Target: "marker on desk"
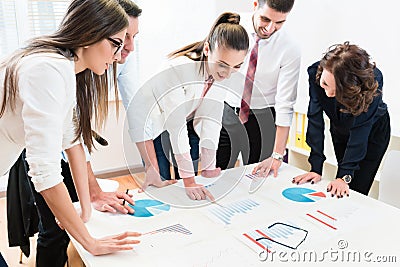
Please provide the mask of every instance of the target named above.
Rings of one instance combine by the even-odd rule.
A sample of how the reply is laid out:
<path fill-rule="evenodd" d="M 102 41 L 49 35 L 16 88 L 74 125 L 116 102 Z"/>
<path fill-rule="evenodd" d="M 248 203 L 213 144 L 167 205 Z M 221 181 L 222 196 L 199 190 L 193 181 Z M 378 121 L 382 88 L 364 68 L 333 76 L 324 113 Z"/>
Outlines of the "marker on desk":
<path fill-rule="evenodd" d="M 122 205 L 124 206 L 126 201 L 124 198 Z M 126 189 L 126 194 L 128 194 L 129 190 L 130 189 Z"/>

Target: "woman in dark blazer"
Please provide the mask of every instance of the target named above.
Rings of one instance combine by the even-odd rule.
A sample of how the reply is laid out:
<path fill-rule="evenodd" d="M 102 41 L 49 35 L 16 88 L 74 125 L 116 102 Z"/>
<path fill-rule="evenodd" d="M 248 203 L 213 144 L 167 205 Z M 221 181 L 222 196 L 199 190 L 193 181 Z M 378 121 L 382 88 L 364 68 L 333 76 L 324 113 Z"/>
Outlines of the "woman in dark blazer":
<path fill-rule="evenodd" d="M 334 180 L 329 183 L 327 190 L 333 196 L 342 197 L 349 194 L 349 188 L 366 195 L 368 194 L 379 166 L 390 140 L 390 120 L 386 104 L 382 101 L 382 94 L 383 80 L 381 71 L 370 60 L 369 54 L 360 47 L 345 42 L 330 48 L 321 61 L 315 63 L 308 68 L 309 80 L 309 93 L 310 97 L 308 109 L 308 125 L 306 139 L 307 143 L 312 149 L 308 160 L 312 166 L 310 172 L 293 178 L 293 183 L 301 184 L 307 182 L 315 183 L 321 180 L 323 164 L 326 158 L 324 154 L 324 124 L 323 111 L 330 120 L 330 130 L 338 166 L 337 174 Z"/>

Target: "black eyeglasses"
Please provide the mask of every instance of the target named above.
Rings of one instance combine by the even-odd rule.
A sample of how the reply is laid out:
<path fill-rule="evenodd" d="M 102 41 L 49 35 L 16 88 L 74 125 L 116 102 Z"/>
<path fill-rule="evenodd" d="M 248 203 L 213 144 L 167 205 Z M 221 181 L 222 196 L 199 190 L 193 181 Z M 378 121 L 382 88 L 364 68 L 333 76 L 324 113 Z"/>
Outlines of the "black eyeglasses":
<path fill-rule="evenodd" d="M 107 40 L 109 41 L 117 48 L 115 52 L 114 53 L 115 56 L 118 52 L 120 52 L 124 44 L 123 42 L 120 42 L 112 38 L 108 37 Z"/>

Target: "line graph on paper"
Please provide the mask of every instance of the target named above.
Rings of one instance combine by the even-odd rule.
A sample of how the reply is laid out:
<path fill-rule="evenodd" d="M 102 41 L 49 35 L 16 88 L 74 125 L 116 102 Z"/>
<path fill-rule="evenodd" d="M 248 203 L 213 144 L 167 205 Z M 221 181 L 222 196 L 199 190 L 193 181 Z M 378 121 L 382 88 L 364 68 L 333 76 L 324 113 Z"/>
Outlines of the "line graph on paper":
<path fill-rule="evenodd" d="M 151 235 L 161 233 L 175 233 L 187 235 L 191 235 L 192 233 L 192 232 L 180 224 L 175 224 L 173 225 L 172 225 L 155 230 L 142 234 L 143 235 Z"/>
<path fill-rule="evenodd" d="M 231 222 L 234 216 L 241 214 L 245 214 L 249 212 L 253 209 L 260 205 L 259 203 L 253 200 L 249 199 L 245 199 L 243 200 L 238 201 L 222 206 L 212 206 L 208 208 L 209 213 L 213 218 L 226 225 L 231 224 Z"/>

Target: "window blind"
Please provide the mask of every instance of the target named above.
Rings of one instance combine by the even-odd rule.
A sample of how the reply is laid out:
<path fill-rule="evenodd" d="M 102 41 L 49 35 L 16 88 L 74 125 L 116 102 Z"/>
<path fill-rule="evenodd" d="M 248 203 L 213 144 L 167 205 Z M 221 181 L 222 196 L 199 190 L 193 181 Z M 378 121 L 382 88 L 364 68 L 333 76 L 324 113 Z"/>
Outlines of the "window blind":
<path fill-rule="evenodd" d="M 2 0 L 0 3 L 0 57 L 1 57 L 13 51 L 18 44 L 18 34 L 16 20 L 16 15 L 15 0 Z"/>

